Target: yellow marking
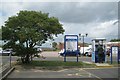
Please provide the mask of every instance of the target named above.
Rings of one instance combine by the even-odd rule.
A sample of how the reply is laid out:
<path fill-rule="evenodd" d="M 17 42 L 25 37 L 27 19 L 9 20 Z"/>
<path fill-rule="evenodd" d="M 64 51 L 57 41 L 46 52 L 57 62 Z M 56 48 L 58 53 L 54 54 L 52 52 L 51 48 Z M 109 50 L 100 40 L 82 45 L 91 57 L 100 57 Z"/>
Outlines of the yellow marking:
<path fill-rule="evenodd" d="M 80 68 L 83 69 L 105 69 L 116 68 L 120 68 L 118 67 L 105 67 L 103 68 Z"/>

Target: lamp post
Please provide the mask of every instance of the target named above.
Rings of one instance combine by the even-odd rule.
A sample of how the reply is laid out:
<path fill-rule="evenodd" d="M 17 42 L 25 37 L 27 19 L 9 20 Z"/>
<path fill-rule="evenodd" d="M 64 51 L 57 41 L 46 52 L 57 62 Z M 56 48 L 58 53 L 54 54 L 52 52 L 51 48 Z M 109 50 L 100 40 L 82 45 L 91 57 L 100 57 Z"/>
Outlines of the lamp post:
<path fill-rule="evenodd" d="M 84 34 L 81 34 L 80 32 L 79 37 L 82 37 L 83 39 L 83 56 L 84 54 L 84 38 L 88 36 L 88 33 Z"/>

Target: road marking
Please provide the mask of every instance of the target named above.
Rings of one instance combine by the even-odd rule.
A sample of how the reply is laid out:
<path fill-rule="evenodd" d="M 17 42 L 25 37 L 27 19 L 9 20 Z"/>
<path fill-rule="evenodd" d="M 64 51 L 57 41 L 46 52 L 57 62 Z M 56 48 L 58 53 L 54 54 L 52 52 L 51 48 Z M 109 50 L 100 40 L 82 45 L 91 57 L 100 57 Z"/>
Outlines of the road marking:
<path fill-rule="evenodd" d="M 99 79 L 99 80 L 103 80 L 101 78 L 87 71 L 83 69 L 81 69 L 90 75 L 91 76 L 93 76 Z"/>
<path fill-rule="evenodd" d="M 34 70 L 34 72 L 43 72 L 45 71 L 39 70 Z"/>
<path fill-rule="evenodd" d="M 73 74 L 66 74 L 69 76 L 73 76 Z"/>
<path fill-rule="evenodd" d="M 81 76 L 85 77 L 85 76 L 78 73 L 74 73 L 72 74 L 67 74 L 67 76 Z"/>
<path fill-rule="evenodd" d="M 58 72 L 62 72 L 67 70 L 69 69 L 65 69 L 57 71 Z"/>
<path fill-rule="evenodd" d="M 19 70 L 15 70 L 17 72 L 21 72 Z"/>
<path fill-rule="evenodd" d="M 80 74 L 77 73 L 74 75 L 78 76 Z"/>

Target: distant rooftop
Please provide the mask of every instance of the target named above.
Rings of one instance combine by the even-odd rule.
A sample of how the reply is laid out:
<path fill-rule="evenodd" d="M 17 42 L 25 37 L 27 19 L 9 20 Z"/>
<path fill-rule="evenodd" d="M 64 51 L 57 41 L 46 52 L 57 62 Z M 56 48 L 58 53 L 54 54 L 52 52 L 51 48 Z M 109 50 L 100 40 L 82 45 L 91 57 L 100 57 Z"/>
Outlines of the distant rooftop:
<path fill-rule="evenodd" d="M 96 39 L 92 39 L 92 41 L 95 40 L 104 40 L 105 42 L 106 38 L 94 38 Z"/>

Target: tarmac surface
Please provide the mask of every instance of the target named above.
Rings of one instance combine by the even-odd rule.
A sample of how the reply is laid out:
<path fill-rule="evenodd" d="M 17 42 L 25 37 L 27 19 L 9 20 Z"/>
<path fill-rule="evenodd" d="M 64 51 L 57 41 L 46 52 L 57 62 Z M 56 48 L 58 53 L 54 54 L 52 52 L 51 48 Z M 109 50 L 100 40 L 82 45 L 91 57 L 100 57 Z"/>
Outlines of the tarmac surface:
<path fill-rule="evenodd" d="M 29 70 L 31 69 L 27 70 L 28 69 L 24 70 L 13 70 L 15 71 L 11 73 L 7 78 L 7 79 L 12 78 L 91 78 L 101 80 L 103 78 L 118 78 L 118 68 L 100 68 L 102 69 L 98 68 L 97 69 L 93 68 L 89 69 L 91 68 L 86 69 L 88 68 L 84 69 L 80 68 L 72 68 L 70 69 L 65 69 L 57 71 L 54 71 L 46 70 L 47 71 L 34 69 Z"/>

